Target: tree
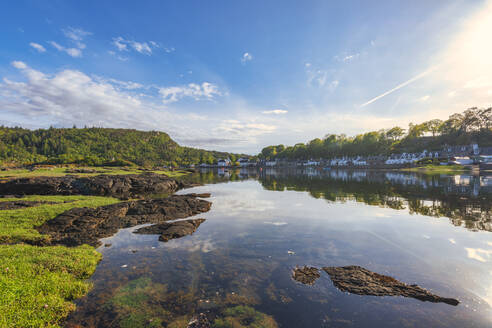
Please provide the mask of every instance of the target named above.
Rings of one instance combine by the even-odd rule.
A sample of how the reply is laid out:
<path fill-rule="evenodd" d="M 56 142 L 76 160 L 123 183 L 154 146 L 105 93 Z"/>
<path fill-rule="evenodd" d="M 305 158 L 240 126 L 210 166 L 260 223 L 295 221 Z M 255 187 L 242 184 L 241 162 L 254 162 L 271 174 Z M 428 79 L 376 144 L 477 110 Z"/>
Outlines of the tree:
<path fill-rule="evenodd" d="M 434 119 L 424 123 L 428 131 L 432 132 L 432 136 L 436 136 L 436 134 L 440 132 L 441 126 L 443 123 L 443 121 L 439 119 Z"/>
<path fill-rule="evenodd" d="M 386 137 L 395 141 L 399 140 L 400 138 L 404 136 L 405 132 L 404 129 L 401 128 L 397 126 L 392 128 L 386 132 Z"/>

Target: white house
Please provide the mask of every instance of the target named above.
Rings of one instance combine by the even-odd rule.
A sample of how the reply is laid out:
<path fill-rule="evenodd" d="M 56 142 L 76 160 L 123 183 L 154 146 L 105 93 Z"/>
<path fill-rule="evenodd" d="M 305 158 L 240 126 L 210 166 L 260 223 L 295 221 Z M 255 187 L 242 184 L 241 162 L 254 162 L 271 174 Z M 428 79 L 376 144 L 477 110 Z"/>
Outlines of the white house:
<path fill-rule="evenodd" d="M 220 159 L 218 162 L 218 167 L 227 167 L 231 166 L 231 162 L 230 159 L 226 158 L 228 159 Z"/>
<path fill-rule="evenodd" d="M 303 163 L 304 166 L 319 166 L 320 164 L 320 162 L 318 161 L 310 160 L 308 161 Z"/>
<path fill-rule="evenodd" d="M 238 160 L 238 161 L 240 165 L 240 167 L 247 167 L 249 164 L 249 159 L 245 158 L 244 159 L 243 157 Z"/>

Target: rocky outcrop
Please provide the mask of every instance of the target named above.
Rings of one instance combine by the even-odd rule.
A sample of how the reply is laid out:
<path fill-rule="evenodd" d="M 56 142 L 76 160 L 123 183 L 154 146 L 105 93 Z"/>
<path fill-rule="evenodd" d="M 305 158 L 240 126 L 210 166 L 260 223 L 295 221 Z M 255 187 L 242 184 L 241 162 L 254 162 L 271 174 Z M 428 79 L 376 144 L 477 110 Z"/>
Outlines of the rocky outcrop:
<path fill-rule="evenodd" d="M 304 284 L 311 285 L 313 285 L 315 282 L 320 276 L 319 269 L 315 267 L 311 267 L 305 266 L 303 267 L 297 267 L 293 270 L 292 277 L 295 280 Z"/>
<path fill-rule="evenodd" d="M 50 204 L 55 204 L 55 202 L 43 201 L 29 201 L 18 200 L 14 201 L 6 201 L 0 202 L 0 210 L 11 210 L 20 209 L 28 207 L 32 207 L 41 205 Z"/>
<path fill-rule="evenodd" d="M 389 296 L 400 296 L 414 298 L 423 301 L 437 303 L 441 302 L 455 306 L 459 304 L 458 300 L 451 298 L 444 298 L 433 294 L 417 285 L 408 285 L 388 276 L 382 275 L 368 270 L 359 266 L 346 266 L 344 267 L 324 267 L 322 268 L 330 277 L 336 287 L 342 291 L 360 295 Z"/>
<path fill-rule="evenodd" d="M 113 235 L 120 229 L 134 226 L 146 223 L 161 223 L 166 221 L 184 218 L 209 211 L 212 203 L 189 195 L 174 195 L 167 198 L 161 199 L 131 201 L 93 208 L 74 208 L 61 214 L 37 228 L 39 232 L 50 236 L 50 240 L 49 244 L 61 244 L 69 246 L 75 246 L 83 244 L 95 245 L 100 245 L 99 239 Z"/>
<path fill-rule="evenodd" d="M 56 177 L 40 177 L 18 178 L 0 182 L 0 195 L 12 194 L 19 195 L 88 195 L 111 196 L 125 199 L 138 197 L 142 195 L 172 193 L 179 189 L 190 186 L 170 178 L 164 175 L 152 173 L 145 173 L 143 174 L 115 175 L 101 175 L 89 177 L 68 176 Z"/>
<path fill-rule="evenodd" d="M 141 228 L 135 231 L 134 233 L 141 234 L 160 234 L 159 240 L 165 242 L 169 241 L 169 240 L 183 237 L 189 235 L 193 234 L 198 228 L 206 219 L 192 219 L 188 220 L 177 221 L 169 223 L 163 223 Z"/>

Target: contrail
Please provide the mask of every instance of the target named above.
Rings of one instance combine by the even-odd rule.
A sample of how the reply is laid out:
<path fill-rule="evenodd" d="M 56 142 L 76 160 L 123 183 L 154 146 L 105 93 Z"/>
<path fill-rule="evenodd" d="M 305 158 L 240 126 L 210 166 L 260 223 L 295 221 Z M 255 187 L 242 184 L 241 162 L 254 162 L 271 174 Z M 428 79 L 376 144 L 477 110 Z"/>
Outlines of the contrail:
<path fill-rule="evenodd" d="M 359 106 L 362 107 L 366 106 L 386 96 L 403 87 L 425 76 L 435 69 L 435 67 L 433 67 L 429 69 L 406 81 L 402 83 L 390 90 L 372 99 L 361 105 Z"/>

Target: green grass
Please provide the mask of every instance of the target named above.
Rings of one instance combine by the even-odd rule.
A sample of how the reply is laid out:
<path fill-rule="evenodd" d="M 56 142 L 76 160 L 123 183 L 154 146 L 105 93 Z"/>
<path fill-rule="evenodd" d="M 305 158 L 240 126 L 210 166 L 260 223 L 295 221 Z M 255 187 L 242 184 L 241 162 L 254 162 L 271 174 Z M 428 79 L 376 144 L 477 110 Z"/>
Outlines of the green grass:
<path fill-rule="evenodd" d="M 53 204 L 49 204 L 13 210 L 0 210 L 0 244 L 0 278 L 0 327 L 57 327 L 57 323 L 68 315 L 75 307 L 73 300 L 86 294 L 92 286 L 86 280 L 94 271 L 101 256 L 94 248 L 86 245 L 72 248 L 61 246 L 54 246 L 44 247 L 21 244 L 14 244 L 24 241 L 40 241 L 47 240 L 47 236 L 41 234 L 34 228 L 61 213 L 74 207 L 95 207 L 120 202 L 115 198 L 92 196 L 26 196 L 21 200 L 57 202 Z M 15 198 L 4 198 L 0 201 L 19 200 Z"/>
<path fill-rule="evenodd" d="M 34 228 L 64 212 L 72 208 L 79 207 L 96 207 L 115 203 L 120 201 L 114 198 L 94 196 L 26 196 L 21 200 L 44 201 L 59 202 L 56 204 L 49 204 L 13 210 L 4 210 L 0 211 L 0 244 L 9 244 L 21 242 L 42 242 L 48 240 L 48 236 L 41 234 Z M 13 199 L 5 198 L 0 201 L 17 200 Z"/>
<path fill-rule="evenodd" d="M 418 166 L 420 167 L 400 169 L 403 171 L 416 172 L 427 174 L 457 174 L 465 172 L 468 172 L 470 169 L 466 167 L 459 165 L 452 165 L 448 166 L 440 165 L 434 165 L 430 164 L 432 165 Z"/>
<path fill-rule="evenodd" d="M 96 173 L 67 173 L 67 167 L 54 167 L 50 168 L 40 168 L 32 171 L 27 169 L 12 169 L 5 171 L 0 171 L 0 178 L 13 178 L 28 177 L 45 176 L 52 177 L 69 175 L 86 176 L 93 176 L 103 174 L 119 175 L 130 174 L 140 174 L 146 171 L 133 167 L 127 169 L 119 167 L 78 167 L 76 168 L 91 169 L 96 170 Z M 152 172 L 159 174 L 163 174 L 170 177 L 177 177 L 189 174 L 189 172 L 185 171 L 152 170 Z"/>
<path fill-rule="evenodd" d="M 86 280 L 94 271 L 102 256 L 91 247 L 86 245 L 74 248 L 69 248 L 61 246 L 47 247 L 41 247 L 26 245 L 0 245 L 0 327 L 58 327 L 57 323 L 75 309 L 75 305 L 71 301 L 82 296 L 89 291 L 91 284 Z"/>

